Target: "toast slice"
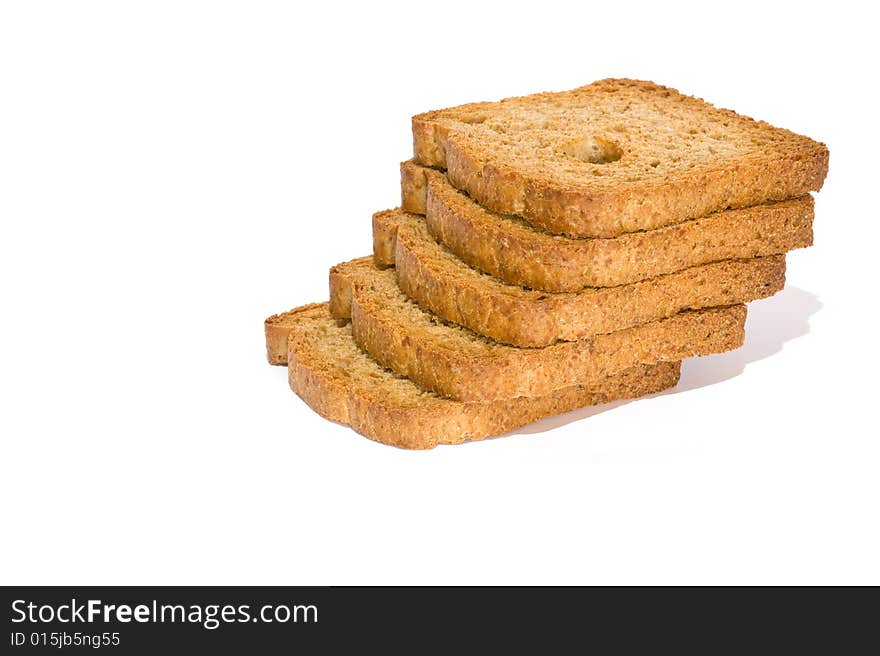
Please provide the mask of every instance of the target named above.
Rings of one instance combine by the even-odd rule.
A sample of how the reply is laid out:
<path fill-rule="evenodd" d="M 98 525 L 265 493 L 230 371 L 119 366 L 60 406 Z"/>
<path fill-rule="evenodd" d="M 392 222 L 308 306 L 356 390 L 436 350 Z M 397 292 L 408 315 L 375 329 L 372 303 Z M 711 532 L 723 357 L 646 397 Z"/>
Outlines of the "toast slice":
<path fill-rule="evenodd" d="M 675 224 L 729 208 L 738 208 L 801 196 L 821 188 L 829 166 L 827 146 L 795 133 L 759 122 L 651 82 L 608 79 L 566 92 L 542 93 L 421 113 L 412 119 L 415 161 L 423 165 L 446 169 L 451 182 L 491 211 L 518 215 L 552 233 L 578 237 L 608 237 Z"/>
<path fill-rule="evenodd" d="M 266 319 L 267 351 L 270 363 L 289 362 L 289 382 L 292 389 L 313 409 L 325 418 L 348 425 L 368 438 L 390 445 L 412 449 L 428 449 L 440 444 L 454 444 L 500 434 L 546 416 L 618 399 L 640 397 L 674 386 L 679 378 L 680 362 L 637 366 L 589 385 L 572 386 L 538 398 L 516 398 L 484 403 L 464 403 L 442 398 L 421 389 L 409 380 L 394 375 L 361 351 L 353 339 L 350 324 L 343 325 L 330 317 L 326 302 L 298 308 Z"/>
<path fill-rule="evenodd" d="M 401 164 L 402 209 L 425 216 L 429 233 L 465 263 L 508 283 L 551 292 L 577 291 L 586 287 L 606 287 L 627 284 L 696 266 L 727 259 L 744 259 L 783 253 L 812 245 L 813 200 L 810 194 L 791 200 L 720 212 L 675 225 L 606 239 L 572 239 L 543 232 L 514 217 L 490 212 L 453 187 L 443 173 L 408 161 Z M 376 254 L 382 264 L 393 264 L 393 251 L 381 248 L 391 240 L 382 236 Z"/>
<path fill-rule="evenodd" d="M 445 320 L 464 326 L 479 334 L 507 344 L 524 347 L 547 346 L 561 340 L 577 340 L 620 330 L 673 315 L 683 310 L 736 304 L 770 296 L 783 288 L 785 277 L 785 256 L 779 255 L 743 260 L 726 260 L 691 268 L 639 282 L 615 287 L 589 288 L 574 293 L 546 293 L 506 284 L 467 265 L 432 239 L 422 217 L 391 209 L 373 216 L 374 231 L 386 235 L 396 230 L 394 251 L 398 284 L 406 296 Z M 392 241 L 381 236 L 376 242 Z"/>
<path fill-rule="evenodd" d="M 591 382 L 639 364 L 673 361 L 730 350 L 738 347 L 743 343 L 746 308 L 742 305 L 683 312 L 669 318 L 579 341 L 561 342 L 539 349 L 507 346 L 478 335 L 465 328 L 443 322 L 408 299 L 397 285 L 393 269 L 377 269 L 367 257 L 334 266 L 330 272 L 330 312 L 337 319 L 351 318 L 353 336 L 358 345 L 381 364 L 427 389 L 456 400 L 484 402 L 522 396 L 543 396 L 563 387 Z"/>

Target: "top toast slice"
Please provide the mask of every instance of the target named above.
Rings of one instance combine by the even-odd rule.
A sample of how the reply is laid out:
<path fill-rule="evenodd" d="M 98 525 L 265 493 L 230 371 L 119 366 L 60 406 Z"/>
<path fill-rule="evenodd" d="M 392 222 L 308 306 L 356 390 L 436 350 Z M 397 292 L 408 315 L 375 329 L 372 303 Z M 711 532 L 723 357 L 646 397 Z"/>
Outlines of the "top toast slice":
<path fill-rule="evenodd" d="M 565 92 L 536 94 L 433 111 L 413 116 L 414 157 L 419 164 L 447 169 L 450 181 L 491 211 L 518 215 L 549 232 L 574 237 L 608 237 L 670 225 L 718 211 L 799 196 L 821 188 L 829 165 L 826 145 L 649 82 L 610 79 Z"/>

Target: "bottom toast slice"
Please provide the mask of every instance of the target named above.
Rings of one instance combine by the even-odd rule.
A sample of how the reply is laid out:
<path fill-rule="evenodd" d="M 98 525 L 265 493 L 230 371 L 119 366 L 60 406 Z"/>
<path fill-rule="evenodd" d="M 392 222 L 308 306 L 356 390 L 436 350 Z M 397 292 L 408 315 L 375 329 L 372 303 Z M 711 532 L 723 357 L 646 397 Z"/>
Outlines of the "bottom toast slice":
<path fill-rule="evenodd" d="M 485 402 L 463 402 L 446 399 L 424 390 L 406 378 L 394 375 L 360 350 L 353 337 L 351 325 L 332 319 L 326 302 L 305 306 L 268 318 L 265 323 L 267 353 L 270 363 L 288 364 L 290 386 L 310 407 L 325 418 L 348 425 L 370 439 L 402 448 L 425 449 L 441 444 L 454 444 L 501 434 L 544 417 L 591 405 L 647 395 L 675 386 L 680 376 L 680 361 L 635 366 L 613 376 L 603 378 L 586 385 L 570 386 L 540 397 L 523 397 Z"/>
<path fill-rule="evenodd" d="M 368 257 L 337 265 L 330 272 L 330 312 L 336 319 L 351 319 L 353 336 L 358 345 L 381 364 L 427 389 L 456 400 L 482 402 L 522 396 L 544 396 L 557 389 L 576 384 L 585 384 L 639 364 L 673 361 L 735 349 L 743 344 L 746 306 L 737 305 L 682 312 L 667 318 L 577 341 L 559 342 L 543 348 L 522 348 L 499 343 L 459 326 L 442 321 L 407 298 L 397 285 L 394 271 L 377 269 Z"/>

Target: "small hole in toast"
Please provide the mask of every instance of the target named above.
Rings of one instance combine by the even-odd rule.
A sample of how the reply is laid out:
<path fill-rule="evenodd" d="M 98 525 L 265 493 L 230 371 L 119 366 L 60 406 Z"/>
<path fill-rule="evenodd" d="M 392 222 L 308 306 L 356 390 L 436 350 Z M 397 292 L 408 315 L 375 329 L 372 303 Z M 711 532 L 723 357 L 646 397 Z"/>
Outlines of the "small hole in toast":
<path fill-rule="evenodd" d="M 467 114 L 461 117 L 460 116 L 460 121 L 467 124 L 480 124 L 486 121 L 488 117 L 486 114 L 474 113 L 470 114 Z"/>
<path fill-rule="evenodd" d="M 597 135 L 592 135 L 585 138 L 577 139 L 565 145 L 563 149 L 564 153 L 586 163 L 599 164 L 611 163 L 620 159 L 624 153 L 617 143 L 608 138 Z"/>

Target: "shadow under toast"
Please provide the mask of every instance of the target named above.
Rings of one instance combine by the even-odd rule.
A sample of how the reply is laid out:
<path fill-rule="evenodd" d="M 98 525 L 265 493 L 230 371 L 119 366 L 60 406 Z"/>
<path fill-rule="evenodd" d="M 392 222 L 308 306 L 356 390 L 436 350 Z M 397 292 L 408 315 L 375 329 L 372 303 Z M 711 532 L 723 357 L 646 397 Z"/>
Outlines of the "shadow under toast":
<path fill-rule="evenodd" d="M 823 307 L 816 295 L 797 287 L 787 287 L 772 297 L 749 303 L 744 345 L 735 351 L 685 360 L 682 364 L 681 379 L 677 386 L 642 398 L 676 394 L 719 383 L 740 375 L 749 363 L 760 361 L 781 351 L 785 343 L 809 334 L 809 319 Z M 598 406 L 589 406 L 559 415 L 548 417 L 505 434 L 510 435 L 539 433 L 600 414 L 629 403 L 634 400 L 622 400 Z"/>

